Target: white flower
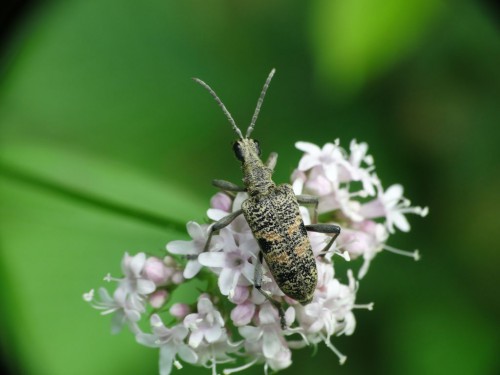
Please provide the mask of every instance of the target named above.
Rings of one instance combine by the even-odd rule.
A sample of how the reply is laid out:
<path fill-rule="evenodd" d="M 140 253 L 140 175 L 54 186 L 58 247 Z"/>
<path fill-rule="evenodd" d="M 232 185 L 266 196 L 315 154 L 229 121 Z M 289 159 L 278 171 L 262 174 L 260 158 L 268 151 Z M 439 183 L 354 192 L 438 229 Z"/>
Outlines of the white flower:
<path fill-rule="evenodd" d="M 136 340 L 141 344 L 147 346 L 160 348 L 160 354 L 159 365 L 160 375 L 169 375 L 173 364 L 180 369 L 182 367 L 176 359 L 177 354 L 184 362 L 195 364 L 198 359 L 196 352 L 187 345 L 184 341 L 188 334 L 188 330 L 182 325 L 176 325 L 171 328 L 167 328 L 163 323 L 161 319 L 157 314 L 153 314 L 150 319 L 153 334 L 148 334 L 140 332 L 136 336 Z"/>
<path fill-rule="evenodd" d="M 332 281 L 329 288 L 328 288 L 326 301 L 329 305 L 334 317 L 339 325 L 337 328 L 336 333 L 338 335 L 344 334 L 349 335 L 353 333 L 356 323 L 352 310 L 355 306 L 355 301 L 357 289 L 357 283 L 353 275 L 351 270 L 348 270 L 349 285 L 345 285 L 338 282 L 338 280 Z"/>
<path fill-rule="evenodd" d="M 111 332 L 115 334 L 120 332 L 123 326 L 127 323 L 135 330 L 135 323 L 140 320 L 141 313 L 145 311 L 143 304 L 137 305 L 133 305 L 133 300 L 125 299 L 126 295 L 119 287 L 115 292 L 112 298 L 106 289 L 101 287 L 98 291 L 100 300 L 95 300 L 93 290 L 85 295 L 85 300 L 91 304 L 91 306 L 101 311 L 101 315 L 105 315 L 114 314 L 111 325 Z"/>
<path fill-rule="evenodd" d="M 247 285 L 251 284 L 254 276 L 254 265 L 248 261 L 255 257 L 258 247 L 255 239 L 249 239 L 239 245 L 236 244 L 235 239 L 230 231 L 225 228 L 221 230 L 221 236 L 224 240 L 224 250 L 219 252 L 206 252 L 199 255 L 199 263 L 207 267 L 220 269 L 220 273 L 218 281 L 219 288 L 222 294 L 231 296 L 235 294 L 235 291 L 238 284 Z"/>
<path fill-rule="evenodd" d="M 108 291 L 103 288 L 99 288 L 99 293 L 100 301 L 93 301 L 93 292 L 86 295 L 87 301 L 91 303 L 95 309 L 103 310 L 101 314 L 105 315 L 113 313 L 112 330 L 113 334 L 119 332 L 125 323 L 129 323 L 132 329 L 135 330 L 135 323 L 140 320 L 141 314 L 146 311 L 145 305 L 146 297 L 155 291 L 156 287 L 154 282 L 150 280 L 145 276 L 143 271 L 146 263 L 146 257 L 144 253 L 139 253 L 134 256 L 130 256 L 126 252 L 122 260 L 122 271 L 124 274 L 124 278 L 113 278 L 109 275 L 105 276 L 105 280 L 118 282 L 118 286 L 111 297 Z"/>
<path fill-rule="evenodd" d="M 173 254 L 183 255 L 187 257 L 188 261 L 183 274 L 184 278 L 189 279 L 194 277 L 200 271 L 202 266 L 198 260 L 198 255 L 203 252 L 208 238 L 208 225 L 201 225 L 193 221 L 187 222 L 187 230 L 192 239 L 191 241 L 185 241 L 179 240 L 170 242 L 166 245 L 167 251 Z M 208 251 L 215 251 L 221 249 L 222 243 L 218 236 L 216 235 L 212 237 Z"/>
<path fill-rule="evenodd" d="M 336 140 L 335 144 L 327 143 L 320 149 L 317 145 L 306 142 L 296 142 L 295 146 L 300 150 L 305 152 L 305 155 L 300 160 L 298 168 L 301 171 L 307 171 L 316 166 L 322 166 L 325 176 L 332 182 L 338 181 L 338 170 L 339 166 L 346 166 L 348 164 L 343 155 L 343 150 L 338 145 L 338 140 Z"/>
<path fill-rule="evenodd" d="M 344 228 L 342 235 L 338 240 L 340 246 L 344 248 L 349 254 L 352 260 L 362 255 L 364 262 L 358 274 L 359 279 L 364 277 L 368 270 L 370 263 L 377 253 L 381 251 L 384 247 L 385 242 L 388 237 L 388 233 L 386 229 L 383 225 L 370 220 L 366 220 L 359 223 L 353 223 L 352 228 Z"/>
<path fill-rule="evenodd" d="M 214 306 L 210 300 L 206 295 L 201 295 L 198 301 L 197 308 L 198 312 L 196 313 L 190 314 L 185 317 L 183 323 L 185 327 L 189 329 L 190 333 L 188 344 L 193 348 L 197 348 L 201 344 L 204 339 L 206 343 L 213 343 L 219 340 L 224 330 L 224 321 L 220 313 Z"/>
<path fill-rule="evenodd" d="M 292 184 L 295 194 L 300 194 L 304 191 L 320 197 L 330 194 L 333 190 L 336 185 L 331 182 L 325 175 L 324 170 L 321 166 L 317 166 L 308 171 L 307 174 L 299 170 L 295 171 L 292 176 Z"/>
<path fill-rule="evenodd" d="M 337 320 L 334 314 L 334 310 L 336 307 L 336 289 L 340 289 L 340 284 L 338 280 L 333 278 L 334 273 L 332 265 L 327 263 L 318 262 L 318 270 L 319 282 L 312 302 L 305 306 L 295 305 L 298 320 L 304 332 L 310 341 L 315 343 L 322 340 L 322 337 L 329 339 L 336 331 L 338 325 Z"/>
<path fill-rule="evenodd" d="M 244 343 L 246 351 L 259 359 L 264 360 L 267 366 L 276 371 L 288 367 L 291 363 L 291 352 L 283 335 L 283 331 L 280 326 L 278 315 L 275 308 L 269 303 L 262 304 L 258 315 L 259 317 L 259 326 L 245 326 L 239 328 L 239 332 L 245 339 Z M 287 311 L 285 317 L 287 321 L 287 325 L 290 325 L 293 321 L 291 314 Z"/>
<path fill-rule="evenodd" d="M 122 262 L 122 271 L 125 277 L 120 280 L 120 287 L 124 289 L 124 292 L 128 294 L 133 298 L 138 298 L 142 299 L 141 295 L 146 295 L 152 293 L 156 288 L 155 283 L 147 278 L 147 276 L 142 272 L 146 264 L 146 255 L 142 252 L 130 257 L 126 252 Z"/>
<path fill-rule="evenodd" d="M 317 343 L 321 341 L 337 355 L 341 364 L 344 363 L 347 357 L 338 351 L 333 345 L 330 340 L 331 336 L 344 334 L 349 335 L 353 333 L 356 323 L 352 309 L 356 307 L 371 309 L 371 305 L 364 306 L 356 306 L 354 303 L 356 294 L 357 286 L 351 271 L 348 270 L 349 285 L 343 285 L 336 279 L 332 278 L 327 284 L 322 286 L 321 291 L 315 294 L 313 302 L 305 306 L 296 306 L 297 318 L 309 343 Z"/>
<path fill-rule="evenodd" d="M 361 203 L 352 198 L 363 196 L 364 192 L 358 192 L 352 193 L 346 188 L 340 187 L 335 189 L 328 195 L 320 197 L 318 208 L 318 213 L 325 213 L 339 210 L 352 221 L 360 221 L 364 218 L 360 213 Z"/>
<path fill-rule="evenodd" d="M 235 360 L 229 354 L 236 352 L 241 347 L 241 342 L 235 343 L 230 341 L 225 331 L 223 331 L 221 336 L 217 341 L 210 343 L 203 342 L 195 349 L 198 356 L 197 364 L 208 368 L 212 368 L 212 375 L 217 375 L 216 365 L 218 364 L 232 362 Z"/>
<path fill-rule="evenodd" d="M 355 140 L 352 140 L 350 144 L 350 155 L 348 159 L 348 164 L 344 164 L 347 174 L 344 178 L 340 177 L 344 181 L 361 181 L 363 188 L 363 190 L 367 195 L 372 196 L 376 194 L 374 184 L 376 179 L 371 173 L 374 168 L 373 163 L 373 157 L 367 154 L 368 146 L 366 143 L 359 143 Z M 366 164 L 367 168 L 363 167 L 362 164 Z"/>
<path fill-rule="evenodd" d="M 403 197 L 403 187 L 398 184 L 391 185 L 385 192 L 382 187 L 380 181 L 376 180 L 376 184 L 378 192 L 377 198 L 363 205 L 360 210 L 360 214 L 368 219 L 381 217 L 385 217 L 386 221 L 386 226 L 390 233 L 395 233 L 395 227 L 406 233 L 410 230 L 410 226 L 404 214 L 411 213 L 425 217 L 428 212 L 428 207 L 410 207 L 410 201 Z"/>
<path fill-rule="evenodd" d="M 250 239 L 253 239 L 253 235 L 247 222 L 243 215 L 239 215 L 227 226 L 224 228 L 231 231 L 235 237 L 235 239 L 238 243 L 243 242 Z M 213 208 L 207 209 L 207 216 L 215 222 L 227 216 L 229 212 L 221 209 Z M 248 198 L 248 194 L 244 192 L 239 192 L 232 203 L 231 213 L 241 209 L 241 204 Z"/>

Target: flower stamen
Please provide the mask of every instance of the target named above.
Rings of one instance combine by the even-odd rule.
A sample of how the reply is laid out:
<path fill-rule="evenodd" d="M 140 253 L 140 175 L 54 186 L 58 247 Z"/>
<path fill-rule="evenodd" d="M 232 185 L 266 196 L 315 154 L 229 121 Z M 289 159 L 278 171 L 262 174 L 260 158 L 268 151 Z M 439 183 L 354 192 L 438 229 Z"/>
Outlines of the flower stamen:
<path fill-rule="evenodd" d="M 372 303 L 364 304 L 355 304 L 354 303 L 353 308 L 358 309 L 366 309 L 372 312 L 374 305 L 373 301 Z"/>
<path fill-rule="evenodd" d="M 255 359 L 246 364 L 239 367 L 228 369 L 224 369 L 223 372 L 224 375 L 229 375 L 236 372 L 242 371 L 249 368 L 255 364 L 258 360 L 260 358 L 255 358 Z"/>
<path fill-rule="evenodd" d="M 329 339 L 323 336 L 322 337 L 324 342 L 326 346 L 336 354 L 339 359 L 339 364 L 342 365 L 344 364 L 347 359 L 347 356 L 346 356 L 339 351 L 331 342 Z"/>
<path fill-rule="evenodd" d="M 387 245 L 383 245 L 383 249 L 395 254 L 396 254 L 413 258 L 416 262 L 420 260 L 420 254 L 418 249 L 417 249 L 413 251 L 407 251 L 395 248 Z"/>

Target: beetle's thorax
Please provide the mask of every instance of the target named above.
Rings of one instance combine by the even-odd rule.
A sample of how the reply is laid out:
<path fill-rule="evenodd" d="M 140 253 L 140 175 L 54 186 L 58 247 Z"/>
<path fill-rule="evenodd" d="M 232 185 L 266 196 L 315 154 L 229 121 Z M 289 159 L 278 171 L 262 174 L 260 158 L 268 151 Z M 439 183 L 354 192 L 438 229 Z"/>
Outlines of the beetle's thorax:
<path fill-rule="evenodd" d="M 238 158 L 242 162 L 243 180 L 248 192 L 251 196 L 262 194 L 261 195 L 268 194 L 270 190 L 276 186 L 272 179 L 272 170 L 263 163 L 260 158 L 260 152 L 258 144 L 255 140 L 248 138 L 244 138 L 238 140 L 235 144 L 235 152 Z"/>

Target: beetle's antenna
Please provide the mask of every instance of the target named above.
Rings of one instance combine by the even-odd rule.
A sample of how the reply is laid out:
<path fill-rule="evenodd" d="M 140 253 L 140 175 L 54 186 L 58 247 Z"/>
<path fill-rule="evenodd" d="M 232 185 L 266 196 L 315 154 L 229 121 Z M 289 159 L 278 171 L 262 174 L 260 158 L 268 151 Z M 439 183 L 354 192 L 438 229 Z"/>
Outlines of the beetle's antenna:
<path fill-rule="evenodd" d="M 207 84 L 203 81 L 197 78 L 193 78 L 193 80 L 202 86 L 209 91 L 209 92 L 213 97 L 221 108 L 231 124 L 233 128 L 240 138 L 243 139 L 243 136 L 241 131 L 237 126 L 229 111 L 227 109 L 223 103 L 212 88 Z"/>
<path fill-rule="evenodd" d="M 256 121 L 265 96 L 271 80 L 272 79 L 275 72 L 275 69 L 273 68 L 268 76 L 261 93 L 259 98 L 257 104 L 251 123 L 249 126 L 247 130 L 246 137 L 248 138 L 253 130 Z"/>

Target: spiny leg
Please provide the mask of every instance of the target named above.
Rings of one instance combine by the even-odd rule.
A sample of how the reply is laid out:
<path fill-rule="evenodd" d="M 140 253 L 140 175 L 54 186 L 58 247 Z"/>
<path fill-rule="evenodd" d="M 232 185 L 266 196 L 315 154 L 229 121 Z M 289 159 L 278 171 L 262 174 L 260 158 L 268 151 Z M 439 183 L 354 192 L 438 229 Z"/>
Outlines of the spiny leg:
<path fill-rule="evenodd" d="M 328 234 L 334 234 L 330 240 L 327 244 L 324 249 L 322 249 L 320 253 L 323 257 L 333 244 L 335 240 L 339 235 L 342 229 L 338 226 L 333 224 L 310 224 L 312 225 L 307 225 L 305 226 L 307 231 L 309 231 Z"/>
<path fill-rule="evenodd" d="M 210 228 L 210 231 L 204 249 L 204 251 L 208 251 L 213 234 L 218 231 L 230 224 L 235 218 L 242 214 L 243 211 L 240 209 L 224 217 L 218 221 L 213 224 Z"/>
<path fill-rule="evenodd" d="M 319 199 L 317 196 L 309 195 L 304 195 L 300 194 L 302 195 L 296 195 L 297 200 L 299 204 L 313 204 L 313 218 L 312 222 L 317 224 L 318 216 L 318 209 Z"/>
<path fill-rule="evenodd" d="M 280 324 L 283 331 L 287 329 L 284 310 L 280 302 L 274 300 L 268 292 L 262 290 L 262 278 L 263 274 L 262 267 L 263 254 L 261 250 L 258 256 L 258 260 L 255 266 L 254 277 L 254 285 L 257 290 L 277 309 L 280 319 Z"/>

